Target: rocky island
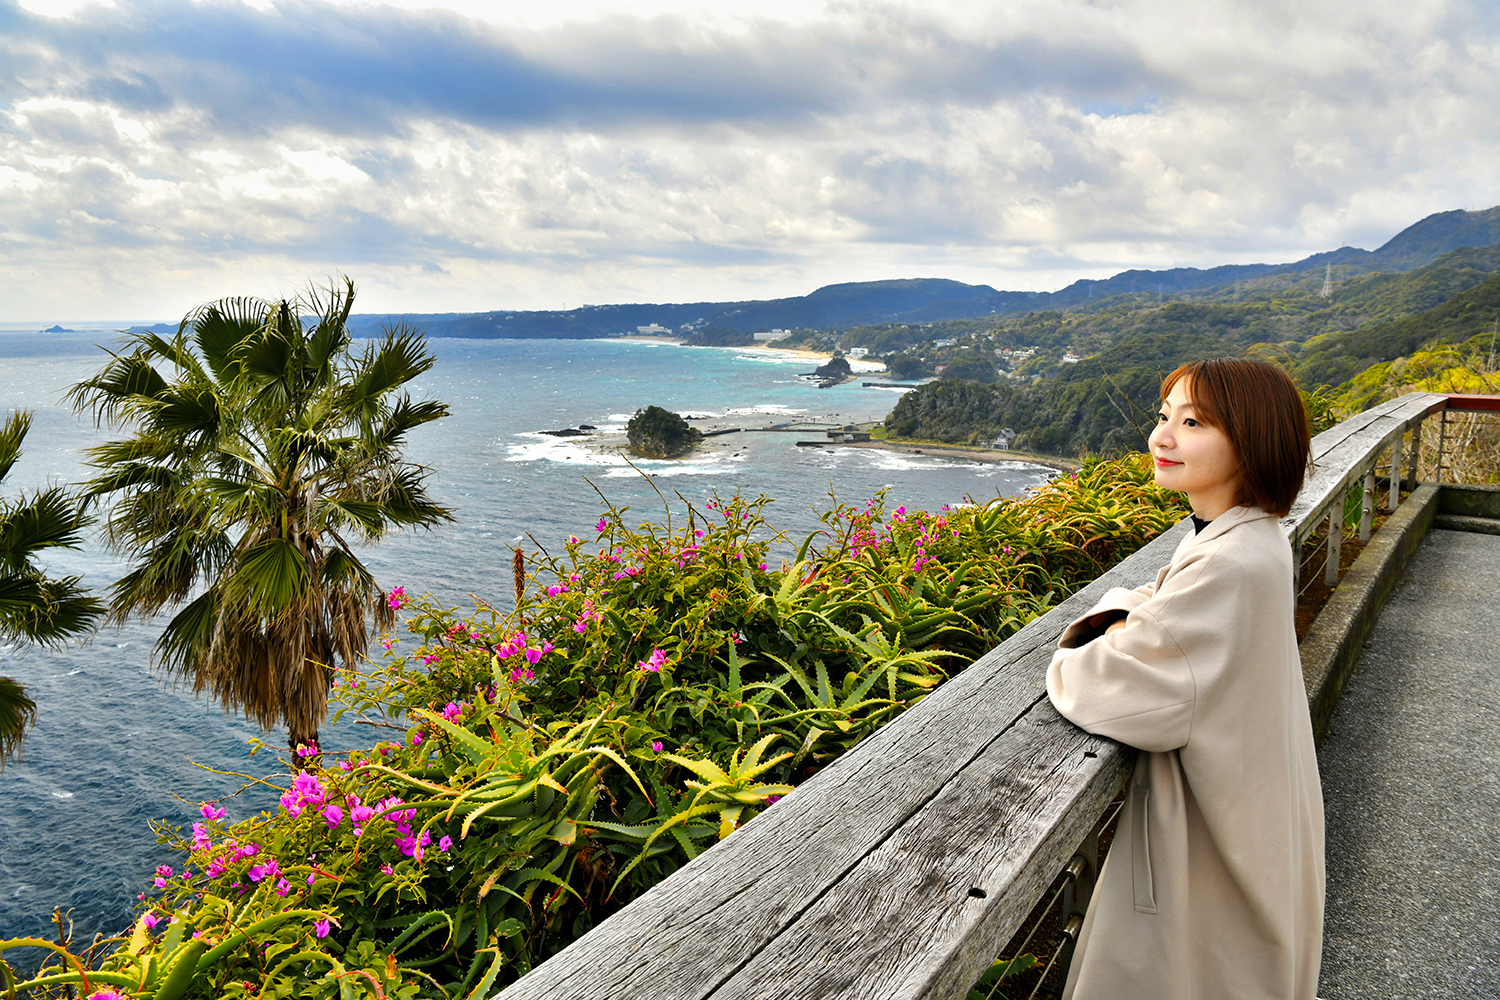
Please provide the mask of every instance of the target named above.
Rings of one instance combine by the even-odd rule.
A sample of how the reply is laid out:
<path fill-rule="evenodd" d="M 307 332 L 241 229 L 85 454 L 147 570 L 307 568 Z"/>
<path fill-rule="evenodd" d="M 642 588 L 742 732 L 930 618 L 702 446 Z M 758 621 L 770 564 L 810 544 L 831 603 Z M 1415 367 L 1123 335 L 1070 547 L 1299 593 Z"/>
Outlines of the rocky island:
<path fill-rule="evenodd" d="M 854 377 L 852 369 L 846 358 L 840 352 L 835 352 L 831 359 L 825 364 L 820 366 L 811 373 L 805 373 L 801 376 L 815 382 L 819 388 L 828 388 L 850 380 Z"/>
<path fill-rule="evenodd" d="M 701 441 L 704 435 L 676 413 L 652 405 L 636 412 L 627 425 L 627 435 L 630 449 L 637 454 L 649 458 L 672 458 L 684 454 Z"/>

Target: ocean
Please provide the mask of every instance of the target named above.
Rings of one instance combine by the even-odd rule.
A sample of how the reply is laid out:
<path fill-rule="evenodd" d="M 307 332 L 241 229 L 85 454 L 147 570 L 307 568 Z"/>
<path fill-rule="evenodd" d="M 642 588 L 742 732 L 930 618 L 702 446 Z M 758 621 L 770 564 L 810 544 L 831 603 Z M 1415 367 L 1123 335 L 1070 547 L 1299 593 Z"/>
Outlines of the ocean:
<path fill-rule="evenodd" d="M 602 507 L 593 486 L 643 520 L 663 516 L 657 489 L 677 503 L 673 491 L 694 502 L 736 492 L 775 497 L 768 519 L 788 537 L 772 553 L 789 556 L 830 505 L 829 494 L 857 503 L 886 487 L 891 506 L 932 509 L 963 500 L 1013 495 L 1052 476 L 1049 469 L 1020 463 L 989 464 L 880 450 L 796 447 L 820 434 L 747 430 L 712 438 L 689 459 L 633 462 L 590 449 L 582 438 L 557 438 L 539 432 L 584 424 L 618 435 L 635 409 L 653 404 L 694 417 L 698 427 L 760 428 L 789 421 L 845 423 L 881 419 L 902 390 L 853 382 L 822 390 L 797 377 L 818 363 L 769 349 L 696 348 L 626 339 L 571 341 L 429 340 L 438 364 L 414 386 L 414 395 L 447 401 L 453 415 L 413 433 L 408 455 L 432 469 L 432 493 L 456 512 L 456 523 L 396 537 L 361 554 L 385 589 L 397 584 L 454 606 L 472 606 L 472 594 L 502 606 L 510 593 L 511 546 L 535 550 L 528 535 L 556 552 L 571 532 L 586 538 Z M 154 673 L 149 660 L 158 625 L 133 622 L 55 652 L 14 643 L 0 647 L 0 674 L 18 679 L 39 705 L 40 719 L 23 746 L 24 759 L 0 772 L 0 937 L 53 936 L 52 909 L 71 913 L 76 942 L 125 928 L 155 866 L 181 859 L 155 842 L 151 820 L 187 827 L 202 799 L 222 797 L 246 783 L 234 774 L 285 776 L 273 753 L 284 744 L 284 733 L 265 733 Z M 31 409 L 35 416 L 23 455 L 3 486 L 4 497 L 86 477 L 83 450 L 111 436 L 59 403 L 68 386 L 99 369 L 116 337 L 107 326 L 55 334 L 0 328 L 0 411 Z M 101 593 L 126 565 L 93 538 L 83 550 L 52 554 L 45 563 L 55 574 L 77 574 Z M 370 730 L 344 721 L 322 733 L 325 748 L 340 751 L 371 744 Z M 233 820 L 274 805 L 276 794 L 257 785 L 225 803 Z M 42 957 L 15 951 L 5 956 L 24 969 Z M 252 759 L 247 744 L 258 737 L 271 747 Z"/>

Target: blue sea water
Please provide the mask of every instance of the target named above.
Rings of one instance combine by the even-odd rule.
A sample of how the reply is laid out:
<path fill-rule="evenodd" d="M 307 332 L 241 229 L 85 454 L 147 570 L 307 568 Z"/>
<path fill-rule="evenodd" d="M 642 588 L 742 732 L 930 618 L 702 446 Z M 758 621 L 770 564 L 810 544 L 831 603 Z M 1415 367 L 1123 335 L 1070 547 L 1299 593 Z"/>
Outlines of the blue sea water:
<path fill-rule="evenodd" d="M 819 435 L 746 431 L 713 438 L 690 459 L 629 464 L 576 439 L 548 437 L 537 432 L 585 423 L 618 435 L 633 410 L 651 403 L 704 418 L 697 425 L 755 428 L 789 420 L 846 422 L 879 419 L 895 404 L 899 391 L 850 383 L 821 391 L 797 376 L 817 363 L 771 350 L 706 349 L 637 341 L 432 340 L 437 365 L 415 385 L 416 395 L 446 400 L 453 415 L 413 434 L 408 454 L 433 469 L 432 492 L 456 512 L 456 523 L 394 538 L 363 554 L 380 583 L 467 607 L 473 594 L 502 605 L 510 589 L 510 546 L 529 535 L 555 551 L 571 532 L 586 537 L 602 508 L 584 477 L 643 520 L 663 515 L 656 489 L 694 501 L 738 491 L 775 497 L 769 519 L 792 540 L 777 546 L 784 555 L 817 526 L 831 489 L 842 500 L 860 502 L 885 487 L 892 504 L 931 510 L 964 498 L 1014 494 L 1051 476 L 1049 469 L 1016 463 L 985 464 L 879 450 L 800 448 L 794 442 Z M 24 759 L 0 773 L 0 937 L 51 936 L 51 910 L 71 911 L 77 940 L 125 928 L 156 864 L 181 862 L 155 841 L 148 822 L 191 823 L 199 801 L 226 795 L 246 782 L 224 771 L 282 778 L 286 772 L 268 749 L 251 760 L 246 743 L 260 736 L 275 750 L 284 744 L 283 733 L 266 733 L 159 677 L 149 661 L 158 626 L 133 622 L 57 652 L 14 644 L 0 648 L 0 673 L 20 680 L 38 703 L 41 717 L 24 744 Z M 29 408 L 35 416 L 25 453 L 5 484 L 4 496 L 85 477 L 83 449 L 109 436 L 60 403 L 66 387 L 98 369 L 114 336 L 107 328 L 48 335 L 0 328 L 0 413 Z M 122 573 L 124 561 L 93 540 L 82 550 L 49 556 L 53 573 L 75 573 L 101 592 Z M 324 747 L 338 751 L 372 744 L 371 731 L 346 721 L 323 732 Z M 233 820 L 275 804 L 275 793 L 257 785 L 225 803 Z"/>

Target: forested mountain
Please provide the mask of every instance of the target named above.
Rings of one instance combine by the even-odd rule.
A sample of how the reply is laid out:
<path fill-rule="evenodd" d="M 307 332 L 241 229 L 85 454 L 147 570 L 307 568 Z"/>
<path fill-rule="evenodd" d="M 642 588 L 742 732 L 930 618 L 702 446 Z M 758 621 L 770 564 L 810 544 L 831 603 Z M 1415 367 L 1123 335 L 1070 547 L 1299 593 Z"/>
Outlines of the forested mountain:
<path fill-rule="evenodd" d="M 707 326 L 742 332 L 780 328 L 818 331 L 879 324 L 908 324 L 1014 315 L 1033 311 L 1084 308 L 1122 296 L 1130 299 L 1191 293 L 1287 275 L 1303 275 L 1315 271 L 1320 286 L 1326 264 L 1334 265 L 1335 276 L 1344 278 L 1375 271 L 1400 272 L 1423 266 L 1458 248 L 1500 244 L 1500 211 L 1499 207 L 1477 212 L 1455 211 L 1434 214 L 1403 230 L 1376 251 L 1346 247 L 1287 263 L 1230 265 L 1207 269 L 1129 270 L 1104 280 L 1079 280 L 1056 292 L 1017 292 L 934 277 L 826 285 L 805 296 L 734 302 L 592 305 L 557 311 L 496 310 L 473 314 L 365 315 L 350 318 L 354 329 L 375 329 L 388 320 L 405 320 L 423 328 L 429 336 L 492 338 L 588 338 L 635 331 L 637 327 L 656 324 L 676 332 Z"/>

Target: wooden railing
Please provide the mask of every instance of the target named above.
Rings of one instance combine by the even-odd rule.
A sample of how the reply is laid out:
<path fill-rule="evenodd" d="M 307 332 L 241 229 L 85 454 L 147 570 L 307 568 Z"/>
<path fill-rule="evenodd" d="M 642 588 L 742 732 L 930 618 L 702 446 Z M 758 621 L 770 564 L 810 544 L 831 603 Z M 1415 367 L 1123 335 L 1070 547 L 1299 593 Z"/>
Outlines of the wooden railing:
<path fill-rule="evenodd" d="M 1112 586 L 1134 587 L 1153 578 L 1190 526 L 1185 522 L 1171 529 L 980 659 L 768 810 L 498 995 L 497 1000 L 721 1000 L 964 997 L 1066 866 L 1078 875 L 1071 891 L 1061 894 L 1066 916 L 1084 911 L 1096 861 L 1088 847 L 1106 807 L 1128 776 L 1132 750 L 1083 731 L 1057 716 L 1045 694 L 1045 673 L 1061 631 Z M 1317 470 L 1283 525 L 1296 553 L 1324 520 L 1339 528 L 1351 485 L 1364 478 L 1363 535 L 1368 538 L 1377 467 L 1387 451 L 1393 502 L 1403 467 L 1412 479 L 1424 420 L 1447 409 L 1493 409 L 1496 398 L 1411 394 L 1373 408 L 1317 436 L 1312 444 Z M 1339 530 L 1329 531 L 1329 571 L 1337 581 Z"/>

